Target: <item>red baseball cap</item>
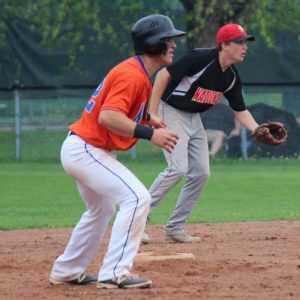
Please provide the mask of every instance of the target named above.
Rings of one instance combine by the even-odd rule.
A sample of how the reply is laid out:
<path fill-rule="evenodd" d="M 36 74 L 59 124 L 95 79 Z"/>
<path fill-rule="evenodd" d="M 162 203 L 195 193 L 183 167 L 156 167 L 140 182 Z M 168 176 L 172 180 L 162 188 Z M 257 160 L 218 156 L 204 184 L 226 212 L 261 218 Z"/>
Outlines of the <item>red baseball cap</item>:
<path fill-rule="evenodd" d="M 252 41 L 256 38 L 252 35 L 248 35 L 248 33 L 238 24 L 230 23 L 232 24 L 227 24 L 221 27 L 218 31 L 216 38 L 217 44 L 219 45 L 224 42 L 230 41 L 234 41 L 239 42 L 246 40 Z"/>

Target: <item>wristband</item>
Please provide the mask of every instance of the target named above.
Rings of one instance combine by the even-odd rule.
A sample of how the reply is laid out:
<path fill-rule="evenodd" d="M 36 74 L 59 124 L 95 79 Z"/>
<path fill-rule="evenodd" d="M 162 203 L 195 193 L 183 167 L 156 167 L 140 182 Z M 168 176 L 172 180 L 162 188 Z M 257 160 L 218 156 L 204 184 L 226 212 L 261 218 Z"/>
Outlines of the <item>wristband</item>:
<path fill-rule="evenodd" d="M 153 136 L 154 130 L 153 128 L 142 125 L 137 123 L 135 127 L 133 136 L 136 138 L 146 139 L 151 140 L 152 136 Z"/>
<path fill-rule="evenodd" d="M 148 112 L 147 111 L 146 117 L 146 121 L 150 121 L 151 119 L 151 114 Z"/>

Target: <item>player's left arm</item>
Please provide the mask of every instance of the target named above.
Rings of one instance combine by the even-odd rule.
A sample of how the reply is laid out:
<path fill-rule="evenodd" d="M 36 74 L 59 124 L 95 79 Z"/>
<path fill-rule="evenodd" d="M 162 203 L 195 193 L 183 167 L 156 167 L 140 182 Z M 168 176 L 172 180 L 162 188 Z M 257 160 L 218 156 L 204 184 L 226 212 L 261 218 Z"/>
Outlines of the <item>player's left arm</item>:
<path fill-rule="evenodd" d="M 284 126 L 282 123 L 269 121 L 265 123 L 258 125 L 249 111 L 245 110 L 246 111 L 242 111 L 234 112 L 236 118 L 241 124 L 243 126 L 250 130 L 252 135 L 253 139 L 259 142 L 263 143 L 267 145 L 275 146 L 283 144 L 288 138 L 288 133 Z"/>
<path fill-rule="evenodd" d="M 244 102 L 243 96 L 241 91 L 241 87 L 240 80 L 237 74 L 237 78 L 235 86 L 227 93 L 224 93 L 225 97 L 229 100 L 231 108 L 234 110 L 235 119 L 244 127 L 248 129 L 251 133 L 252 137 L 257 141 L 261 142 L 265 144 L 274 146 L 283 144 L 286 140 L 288 136 L 287 130 L 285 129 L 283 124 L 278 122 L 269 122 L 258 125 L 250 112 L 246 108 Z"/>
<path fill-rule="evenodd" d="M 252 115 L 248 110 L 243 110 L 245 111 L 234 111 L 234 114 L 236 119 L 242 126 L 246 128 L 252 132 L 258 127 L 258 123 L 255 120 Z"/>

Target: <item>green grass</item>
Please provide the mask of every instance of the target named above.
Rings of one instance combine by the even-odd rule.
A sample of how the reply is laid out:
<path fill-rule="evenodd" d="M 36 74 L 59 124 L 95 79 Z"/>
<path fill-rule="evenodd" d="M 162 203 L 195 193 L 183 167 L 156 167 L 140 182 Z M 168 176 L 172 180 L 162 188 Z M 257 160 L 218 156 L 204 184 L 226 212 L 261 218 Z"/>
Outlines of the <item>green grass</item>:
<path fill-rule="evenodd" d="M 286 220 L 295 220 L 300 219 L 299 185 L 300 179 L 299 169 L 300 165 L 300 160 L 257 160 L 255 161 L 213 161 L 212 166 L 212 174 L 207 187 L 203 195 L 199 200 L 189 220 L 191 223 L 210 222 L 253 221 Z M 0 178 L 1 182 L 0 195 L 0 229 L 36 228 L 45 227 L 67 227 L 74 226 L 84 211 L 84 206 L 78 194 L 73 180 L 66 175 L 59 164 L 1 163 L 0 168 Z M 139 177 L 144 184 L 148 187 L 166 164 L 161 160 L 156 160 L 145 162 L 135 162 L 124 160 L 126 165 Z M 152 224 L 163 224 L 171 213 L 182 184 L 181 183 L 168 193 L 157 208 L 153 211 Z"/>
<path fill-rule="evenodd" d="M 67 127 L 62 130 L 46 130 L 26 131 L 22 132 L 21 141 L 21 162 L 59 163 L 59 158 L 61 145 L 67 135 L 68 132 Z M 14 132 L 10 131 L 11 132 L 0 132 L 0 163 L 11 163 L 15 162 L 15 139 Z M 147 141 L 140 141 L 137 144 L 137 158 L 141 161 L 162 160 L 163 156 L 161 150 Z M 131 151 L 120 151 L 117 155 L 123 159 L 131 159 Z"/>

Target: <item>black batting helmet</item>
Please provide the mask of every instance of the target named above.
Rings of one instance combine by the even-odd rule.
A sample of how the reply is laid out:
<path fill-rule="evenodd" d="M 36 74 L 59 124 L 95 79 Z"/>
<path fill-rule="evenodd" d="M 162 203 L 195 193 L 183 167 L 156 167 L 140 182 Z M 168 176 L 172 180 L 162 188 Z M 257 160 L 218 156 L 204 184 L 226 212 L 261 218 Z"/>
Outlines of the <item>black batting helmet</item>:
<path fill-rule="evenodd" d="M 186 32 L 175 29 L 173 23 L 169 17 L 162 15 L 158 14 L 154 14 L 145 17 L 137 21 L 134 25 L 131 32 L 134 48 L 136 54 L 141 54 L 145 53 L 151 55 L 158 55 L 162 53 L 167 49 L 167 45 L 163 38 L 182 36 Z"/>

